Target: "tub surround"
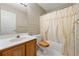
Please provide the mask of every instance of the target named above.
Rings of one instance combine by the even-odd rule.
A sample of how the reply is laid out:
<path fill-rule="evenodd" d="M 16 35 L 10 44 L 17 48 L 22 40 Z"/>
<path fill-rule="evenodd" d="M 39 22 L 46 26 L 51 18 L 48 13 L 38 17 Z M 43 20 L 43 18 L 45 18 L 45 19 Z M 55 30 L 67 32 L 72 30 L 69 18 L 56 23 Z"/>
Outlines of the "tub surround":
<path fill-rule="evenodd" d="M 2 54 L 3 56 L 8 56 L 8 54 L 7 53 L 9 52 L 7 51 L 7 53 L 4 52 L 8 49 L 8 50 L 15 49 L 16 47 L 18 47 L 17 51 L 20 49 L 21 51 L 20 52 L 23 54 L 23 56 L 28 55 L 30 56 L 30 55 L 36 55 L 36 38 L 34 36 L 26 35 L 25 36 L 20 36 L 20 38 L 16 38 L 16 37 L 3 38 L 2 40 L 0 40 L 0 54 Z M 20 53 L 16 54 L 18 52 L 14 53 L 14 55 L 12 55 L 13 53 L 9 55 L 9 56 L 15 56 L 15 55 L 18 56 L 20 54 L 20 56 L 22 56 Z M 32 53 L 32 51 L 34 51 L 34 53 Z M 20 45 L 21 49 L 19 48 Z M 27 51 L 26 53 L 24 51 Z M 28 51 L 31 51 L 31 52 L 28 52 Z M 23 53 L 21 51 L 23 51 Z M 10 51 L 9 53 L 11 53 Z M 23 47 L 23 46 L 25 46 Z M 32 49 L 30 50 L 30 49 Z M 2 37 L 1 38 L 2 38 Z M 33 47 L 33 48 L 32 48 Z M 24 48 L 24 49 L 23 49 Z M 22 49 L 22 50 L 21 49 Z M 24 54 L 23 54 L 24 53 Z"/>

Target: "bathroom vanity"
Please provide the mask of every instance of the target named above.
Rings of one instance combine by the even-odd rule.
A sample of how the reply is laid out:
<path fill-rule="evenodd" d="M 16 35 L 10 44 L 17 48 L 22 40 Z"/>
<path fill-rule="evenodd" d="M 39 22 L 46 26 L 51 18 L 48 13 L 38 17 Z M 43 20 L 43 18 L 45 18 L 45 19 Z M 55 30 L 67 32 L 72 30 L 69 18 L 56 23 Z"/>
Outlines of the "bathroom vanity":
<path fill-rule="evenodd" d="M 32 37 L 32 36 L 21 37 L 20 39 L 8 38 L 6 40 L 5 39 L 1 41 L 0 41 L 0 56 L 36 56 L 36 40 L 35 37 Z M 4 41 L 5 40 L 5 41 Z"/>

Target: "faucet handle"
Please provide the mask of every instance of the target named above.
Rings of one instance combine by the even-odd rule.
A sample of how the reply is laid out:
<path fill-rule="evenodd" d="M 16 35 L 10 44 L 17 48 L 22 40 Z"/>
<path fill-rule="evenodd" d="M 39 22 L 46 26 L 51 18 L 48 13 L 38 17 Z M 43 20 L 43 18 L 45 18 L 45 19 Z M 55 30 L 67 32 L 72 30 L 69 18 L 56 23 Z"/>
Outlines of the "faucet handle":
<path fill-rule="evenodd" d="M 18 38 L 20 38 L 20 35 L 15 36 Z"/>

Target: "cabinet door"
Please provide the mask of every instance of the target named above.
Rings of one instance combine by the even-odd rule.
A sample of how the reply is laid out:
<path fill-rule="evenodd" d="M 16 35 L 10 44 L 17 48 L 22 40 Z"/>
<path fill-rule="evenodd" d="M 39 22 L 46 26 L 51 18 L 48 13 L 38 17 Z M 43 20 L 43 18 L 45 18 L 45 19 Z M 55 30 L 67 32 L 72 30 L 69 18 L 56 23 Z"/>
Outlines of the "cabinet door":
<path fill-rule="evenodd" d="M 21 45 L 20 45 L 9 49 L 2 52 L 2 55 L 5 56 L 25 56 L 25 44 Z"/>
<path fill-rule="evenodd" d="M 34 40 L 27 42 L 26 45 L 26 56 L 36 56 L 36 40 Z"/>

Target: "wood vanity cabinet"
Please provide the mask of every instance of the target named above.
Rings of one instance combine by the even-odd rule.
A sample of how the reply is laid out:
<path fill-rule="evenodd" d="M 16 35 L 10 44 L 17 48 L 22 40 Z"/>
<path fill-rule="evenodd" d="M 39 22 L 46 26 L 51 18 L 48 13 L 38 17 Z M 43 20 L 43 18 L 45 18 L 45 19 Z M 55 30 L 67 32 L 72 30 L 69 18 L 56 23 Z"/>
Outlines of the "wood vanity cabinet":
<path fill-rule="evenodd" d="M 34 40 L 27 42 L 26 45 L 26 56 L 36 56 L 36 40 Z"/>
<path fill-rule="evenodd" d="M 20 45 L 15 47 L 13 47 L 2 52 L 2 55 L 5 56 L 24 56 L 25 54 L 25 44 Z"/>
<path fill-rule="evenodd" d="M 22 44 L 17 45 L 13 47 L 8 48 L 1 51 L 0 50 L 0 55 L 3 56 L 36 56 L 36 40 L 34 39 L 35 40 L 31 40 Z"/>

